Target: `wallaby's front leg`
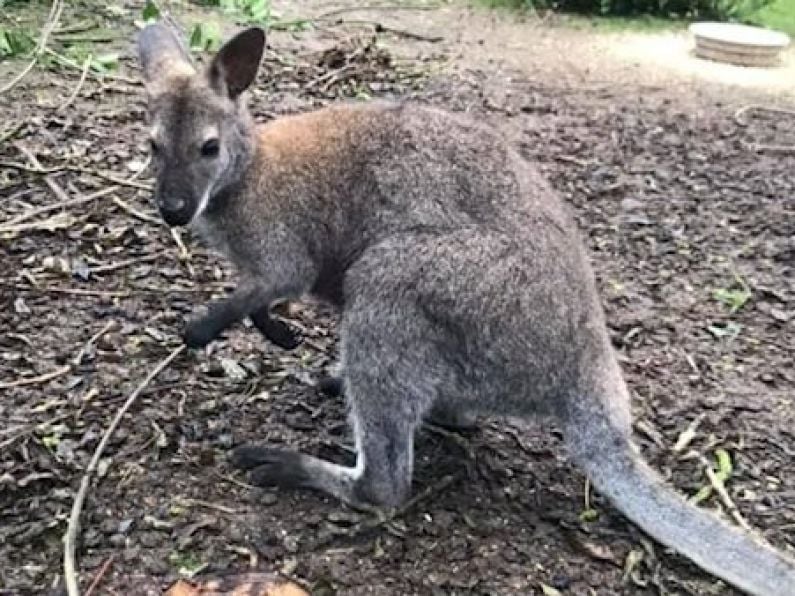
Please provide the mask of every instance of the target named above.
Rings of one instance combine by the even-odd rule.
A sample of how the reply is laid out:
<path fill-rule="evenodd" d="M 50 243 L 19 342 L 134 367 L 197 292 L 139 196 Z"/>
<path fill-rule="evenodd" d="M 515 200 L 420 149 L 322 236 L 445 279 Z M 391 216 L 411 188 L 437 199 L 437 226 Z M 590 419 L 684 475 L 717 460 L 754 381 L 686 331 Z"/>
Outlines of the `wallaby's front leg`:
<path fill-rule="evenodd" d="M 260 286 L 246 285 L 237 289 L 228 297 L 213 303 L 209 306 L 208 311 L 205 315 L 189 320 L 183 332 L 183 340 L 188 347 L 195 348 L 200 348 L 205 346 L 215 339 L 225 330 L 248 315 L 263 303 L 264 293 Z"/>

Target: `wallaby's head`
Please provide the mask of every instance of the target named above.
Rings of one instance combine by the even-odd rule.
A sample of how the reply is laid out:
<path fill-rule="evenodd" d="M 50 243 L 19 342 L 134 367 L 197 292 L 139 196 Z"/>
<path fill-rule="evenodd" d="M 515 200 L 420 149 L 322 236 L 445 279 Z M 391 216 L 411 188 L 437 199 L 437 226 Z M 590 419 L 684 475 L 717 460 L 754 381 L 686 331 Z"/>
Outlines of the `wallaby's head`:
<path fill-rule="evenodd" d="M 143 29 L 138 38 L 138 51 L 148 96 L 151 125 L 151 145 L 156 175 L 155 201 L 164 219 L 171 226 L 186 225 L 212 207 L 213 199 L 240 180 L 250 160 L 252 149 L 251 122 L 241 95 L 255 78 L 264 47 L 265 35 L 260 28 L 250 28 L 238 34 L 223 46 L 205 70 L 197 71 L 192 64 L 188 54 L 176 33 L 166 24 L 152 24 Z"/>

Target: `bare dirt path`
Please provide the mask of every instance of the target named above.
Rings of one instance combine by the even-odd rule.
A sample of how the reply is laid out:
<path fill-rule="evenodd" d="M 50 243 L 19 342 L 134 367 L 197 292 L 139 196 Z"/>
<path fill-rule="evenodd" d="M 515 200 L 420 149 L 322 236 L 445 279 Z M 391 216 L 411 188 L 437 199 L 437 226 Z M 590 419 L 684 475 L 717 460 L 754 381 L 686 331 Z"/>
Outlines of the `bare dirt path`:
<path fill-rule="evenodd" d="M 576 212 L 590 245 L 614 340 L 634 395 L 637 437 L 645 455 L 683 494 L 695 495 L 708 483 L 696 454 L 712 460 L 724 448 L 734 462 L 728 492 L 747 521 L 783 550 L 795 545 L 795 179 L 795 153 L 754 150 L 756 146 L 795 145 L 795 117 L 737 110 L 750 102 L 793 107 L 791 67 L 745 75 L 735 84 L 733 67 L 711 67 L 704 77 L 654 49 L 667 36 L 595 35 L 454 5 L 431 11 L 395 10 L 339 13 L 345 20 L 373 20 L 404 33 L 370 33 L 360 23 L 344 26 L 332 20 L 314 31 L 273 33 L 252 105 L 260 120 L 342 99 L 403 96 L 469 112 L 503 129 L 525 156 L 537 162 Z M 280 571 L 319 594 L 537 594 L 557 588 L 562 594 L 732 594 L 682 559 L 651 543 L 595 494 L 585 501 L 585 478 L 568 463 L 554 428 L 489 419 L 466 437 L 426 430 L 417 438 L 416 504 L 393 520 L 381 524 L 316 494 L 251 490 L 225 461 L 229 447 L 246 441 L 278 442 L 345 461 L 351 445 L 342 402 L 320 395 L 313 383 L 335 356 L 335 315 L 308 303 L 293 314 L 306 342 L 290 353 L 266 344 L 251 329 L 237 328 L 208 352 L 185 355 L 157 379 L 122 422 L 86 501 L 79 557 L 83 588 L 101 571 L 97 594 L 155 594 L 186 572 L 205 576 L 259 569 Z M 143 99 L 133 61 L 123 56 L 122 80 L 86 80 L 67 110 L 57 109 L 78 85 L 79 71 L 34 72 L 0 106 L 0 198 L 0 505 L 0 594 L 43 594 L 61 586 L 61 539 L 74 492 L 102 432 L 128 393 L 175 344 L 184 316 L 233 280 L 226 264 L 186 235 L 188 258 L 152 211 L 147 190 L 107 180 L 131 175 L 146 160 Z M 303 2 L 275 4 L 284 17 L 308 17 L 353 4 Z M 697 429 L 684 457 L 670 450 L 690 425 Z M 137 7 L 121 17 L 130 36 Z M 701 504 L 714 510 L 723 506 L 712 493 Z"/>

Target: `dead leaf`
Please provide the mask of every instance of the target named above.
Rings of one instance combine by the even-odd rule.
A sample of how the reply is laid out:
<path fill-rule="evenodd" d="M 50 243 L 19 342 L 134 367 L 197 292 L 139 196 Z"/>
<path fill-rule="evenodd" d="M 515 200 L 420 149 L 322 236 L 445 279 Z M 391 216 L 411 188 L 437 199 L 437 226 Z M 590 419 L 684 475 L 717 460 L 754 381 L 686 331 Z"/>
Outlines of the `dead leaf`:
<path fill-rule="evenodd" d="M 272 574 L 260 574 L 256 573 L 225 576 L 207 580 L 200 584 L 195 584 L 182 579 L 175 583 L 163 596 L 309 596 L 309 593 L 295 583 Z"/>

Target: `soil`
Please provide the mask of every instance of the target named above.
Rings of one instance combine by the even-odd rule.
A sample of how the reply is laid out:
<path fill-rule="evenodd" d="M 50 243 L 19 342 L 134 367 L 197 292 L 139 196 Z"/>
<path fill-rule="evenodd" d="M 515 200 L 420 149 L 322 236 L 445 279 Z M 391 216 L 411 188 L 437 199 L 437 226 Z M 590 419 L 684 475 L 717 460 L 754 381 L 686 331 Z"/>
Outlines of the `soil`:
<path fill-rule="evenodd" d="M 307 32 L 274 32 L 251 104 L 260 121 L 354 97 L 405 97 L 468 112 L 502 129 L 528 160 L 536 161 L 576 213 L 592 252 L 613 339 L 634 397 L 636 438 L 645 456 L 680 492 L 692 497 L 708 484 L 700 461 L 725 448 L 734 466 L 726 488 L 744 519 L 778 547 L 792 552 L 795 545 L 795 169 L 795 118 L 792 114 L 737 110 L 751 103 L 787 107 L 787 86 L 748 84 L 733 85 L 604 58 L 605 36 L 559 27 L 553 18 L 530 20 L 449 5 L 433 11 L 390 10 L 340 13 L 336 18 L 368 19 L 416 34 L 444 36 L 437 43 L 333 21 Z M 281 444 L 349 462 L 352 448 L 342 400 L 323 396 L 314 385 L 335 358 L 335 314 L 308 301 L 289 314 L 305 341 L 294 351 L 281 351 L 241 324 L 205 351 L 184 353 L 141 394 L 110 441 L 84 504 L 78 553 L 81 586 L 102 594 L 158 594 L 182 576 L 206 577 L 253 571 L 280 572 L 316 594 L 735 594 L 682 558 L 651 542 L 587 485 L 582 474 L 568 462 L 556 429 L 543 421 L 534 424 L 492 419 L 465 435 L 425 428 L 416 439 L 415 501 L 392 518 L 380 521 L 315 493 L 253 489 L 225 460 L 231 446 L 247 442 Z M 58 109 L 78 86 L 79 70 L 35 70 L 6 96 L 0 108 L 0 458 L 0 594 L 44 594 L 63 590 L 62 538 L 79 481 L 105 429 L 128 395 L 176 345 L 185 316 L 234 285 L 229 265 L 185 234 L 186 254 L 154 212 L 146 188 L 117 186 L 96 172 L 127 179 L 147 161 L 144 100 L 130 46 L 124 41 L 120 79 L 85 79 L 72 104 Z M 314 15 L 344 6 L 304 2 L 282 6 L 284 14 Z M 102 15 L 132 39 L 134 6 L 122 14 Z M 108 194 L 44 212 L 36 209 L 104 190 Z M 696 428 L 689 446 L 678 454 L 671 449 L 687 428 Z M 726 506 L 712 493 L 700 505 L 725 512 Z M 23 64 L 0 65 L 4 75 Z"/>

